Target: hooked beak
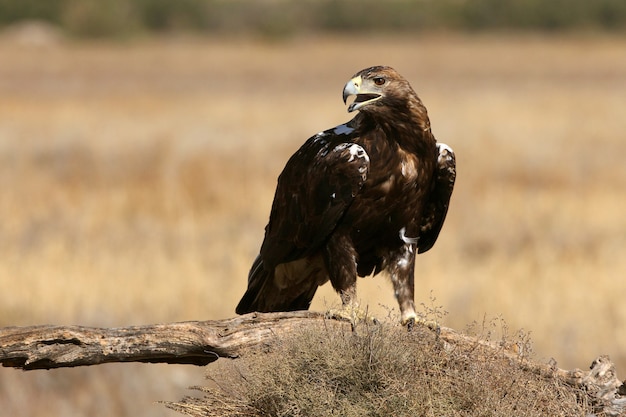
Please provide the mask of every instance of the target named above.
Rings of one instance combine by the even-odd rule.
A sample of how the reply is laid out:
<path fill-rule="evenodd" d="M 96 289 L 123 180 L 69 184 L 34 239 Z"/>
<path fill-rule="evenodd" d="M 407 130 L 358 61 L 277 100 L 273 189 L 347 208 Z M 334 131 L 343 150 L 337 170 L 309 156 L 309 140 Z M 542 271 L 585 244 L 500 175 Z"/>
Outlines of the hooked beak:
<path fill-rule="evenodd" d="M 355 96 L 359 94 L 359 90 L 361 83 L 361 76 L 358 76 L 348 81 L 344 88 L 343 93 L 343 98 L 344 104 L 347 104 L 347 99 L 351 96 Z M 351 111 L 350 108 L 349 111 Z"/>
<path fill-rule="evenodd" d="M 348 81 L 343 90 L 343 98 L 344 104 L 347 104 L 348 97 L 355 96 L 354 100 L 348 107 L 348 112 L 353 112 L 381 98 L 381 94 L 366 91 L 362 91 L 362 76 L 357 76 Z"/>

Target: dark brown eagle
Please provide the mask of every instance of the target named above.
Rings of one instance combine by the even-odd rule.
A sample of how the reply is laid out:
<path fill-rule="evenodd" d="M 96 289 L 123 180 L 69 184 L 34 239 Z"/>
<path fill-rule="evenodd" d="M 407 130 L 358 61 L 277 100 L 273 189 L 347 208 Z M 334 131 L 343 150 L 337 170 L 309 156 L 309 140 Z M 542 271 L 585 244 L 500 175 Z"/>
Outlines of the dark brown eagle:
<path fill-rule="evenodd" d="M 314 135 L 290 158 L 279 178 L 269 220 L 260 252 L 250 270 L 247 289 L 236 309 L 236 313 L 306 310 L 319 286 L 329 281 L 341 297 L 344 311 L 356 311 L 356 276 L 374 275 L 384 270 L 389 273 L 400 309 L 403 324 L 413 324 L 417 318 L 414 307 L 414 267 L 416 254 L 427 251 L 434 245 L 445 219 L 456 176 L 455 157 L 450 147 L 435 141 L 425 107 L 408 82 L 391 67 L 377 66 L 359 71 L 344 87 L 343 100 L 356 96 L 348 108 L 349 112 L 360 111 L 353 119 L 346 123 Z"/>

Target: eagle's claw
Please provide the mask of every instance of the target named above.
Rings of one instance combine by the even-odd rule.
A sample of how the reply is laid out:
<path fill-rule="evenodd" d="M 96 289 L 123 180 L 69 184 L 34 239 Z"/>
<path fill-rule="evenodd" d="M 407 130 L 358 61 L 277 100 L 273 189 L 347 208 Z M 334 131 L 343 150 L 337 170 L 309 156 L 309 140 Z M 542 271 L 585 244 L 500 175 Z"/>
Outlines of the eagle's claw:
<path fill-rule="evenodd" d="M 329 309 L 325 314 L 325 318 L 346 321 L 350 322 L 353 328 L 358 324 L 367 321 L 373 324 L 380 324 L 379 320 L 373 317 L 366 312 L 357 307 L 359 306 L 353 306 L 349 305 L 343 307 L 339 309 Z"/>
<path fill-rule="evenodd" d="M 425 326 L 435 333 L 439 334 L 441 331 L 441 327 L 436 321 L 432 320 L 427 320 L 417 317 L 411 317 L 401 323 L 406 326 L 409 333 L 414 330 L 416 324 Z"/>

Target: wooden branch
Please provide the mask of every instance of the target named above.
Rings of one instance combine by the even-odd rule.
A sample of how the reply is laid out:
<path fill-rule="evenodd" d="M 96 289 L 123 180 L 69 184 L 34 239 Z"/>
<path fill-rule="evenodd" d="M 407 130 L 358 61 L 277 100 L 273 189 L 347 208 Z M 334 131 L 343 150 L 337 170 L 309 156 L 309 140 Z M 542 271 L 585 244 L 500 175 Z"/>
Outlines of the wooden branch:
<path fill-rule="evenodd" d="M 253 313 L 230 319 L 210 321 L 198 321 L 117 328 L 99 328 L 79 326 L 53 326 L 9 327 L 0 329 L 0 363 L 5 367 L 12 367 L 27 370 L 82 366 L 114 362 L 140 362 L 205 365 L 222 357 L 235 358 L 248 349 L 271 344 L 283 335 L 292 333 L 297 329 L 321 324 L 325 319 L 323 313 L 302 311 L 285 313 Z M 438 332 L 439 341 L 449 347 L 460 346 L 481 347 L 516 361 L 527 369 L 547 377 L 558 378 L 575 387 L 584 389 L 596 403 L 603 404 L 603 412 L 608 416 L 618 416 L 626 412 L 626 385 L 618 379 L 613 365 L 607 356 L 601 356 L 594 360 L 589 371 L 576 370 L 570 371 L 560 369 L 550 364 L 539 364 L 526 360 L 516 347 L 482 340 L 461 334 L 451 329 L 442 327 Z M 326 321 L 324 325 L 343 326 L 350 330 L 350 323 L 334 321 Z"/>
<path fill-rule="evenodd" d="M 116 328 L 99 328 L 79 326 L 53 326 L 9 327 L 0 329 L 0 363 L 5 367 L 12 367 L 27 370 L 94 365 L 113 362 L 139 362 L 205 365 L 222 357 L 236 357 L 245 349 L 264 343 L 268 343 L 277 335 L 286 333 L 309 322 L 323 320 L 324 314 L 304 311 L 288 313 L 253 313 L 230 319 L 211 321 L 197 321 Z"/>

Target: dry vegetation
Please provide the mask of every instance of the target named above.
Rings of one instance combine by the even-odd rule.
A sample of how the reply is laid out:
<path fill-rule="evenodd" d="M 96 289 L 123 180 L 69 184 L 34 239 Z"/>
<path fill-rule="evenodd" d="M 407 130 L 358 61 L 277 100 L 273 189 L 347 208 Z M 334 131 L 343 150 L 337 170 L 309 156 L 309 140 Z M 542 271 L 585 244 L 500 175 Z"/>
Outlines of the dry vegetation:
<path fill-rule="evenodd" d="M 355 332 L 332 326 L 321 325 L 304 330 L 281 341 L 278 347 L 239 361 L 220 362 L 209 368 L 209 385 L 195 388 L 204 394 L 196 397 L 188 397 L 177 403 L 167 403 L 168 407 L 193 417 L 265 416 L 269 417 L 330 416 L 354 417 L 421 416 L 541 416 L 562 417 L 583 416 L 592 411 L 582 391 L 578 391 L 556 379 L 548 379 L 522 368 L 518 363 L 503 356 L 501 351 L 486 348 L 477 344 L 459 345 L 446 344 L 427 328 L 421 327 L 410 333 L 398 325 L 359 326 Z M 526 348 L 528 340 L 523 334 L 514 341 Z"/>
<path fill-rule="evenodd" d="M 584 367 L 598 354 L 609 353 L 620 371 L 626 368 L 626 305 L 622 296 L 626 291 L 626 193 L 626 139 L 626 64 L 624 39 L 596 37 L 545 38 L 525 37 L 378 37 L 310 38 L 270 44 L 249 40 L 174 39 L 125 43 L 65 43 L 34 47 L 5 40 L 0 42 L 0 183 L 0 325 L 25 325 L 45 323 L 109 326 L 229 317 L 245 286 L 247 270 L 260 244 L 277 176 L 287 157 L 311 134 L 348 120 L 340 96 L 341 85 L 357 70 L 379 62 L 394 66 L 411 81 L 430 111 L 434 133 L 456 150 L 459 176 L 447 223 L 435 248 L 417 261 L 418 302 L 428 302 L 431 291 L 448 312 L 443 324 L 460 329 L 484 316 L 502 316 L 512 327 L 531 331 L 538 360 L 557 359 L 562 368 Z M 93 369 L 60 370 L 43 373 L 0 372 L 0 408 L 15 416 L 64 415 L 175 415 L 152 401 L 181 398 L 186 386 L 203 384 L 202 370 L 177 367 L 138 365 L 109 365 Z M 360 280 L 360 297 L 372 313 L 387 316 L 387 306 L 395 306 L 390 285 L 383 277 Z M 338 298 L 326 287 L 315 298 L 313 309 L 324 309 Z"/>

